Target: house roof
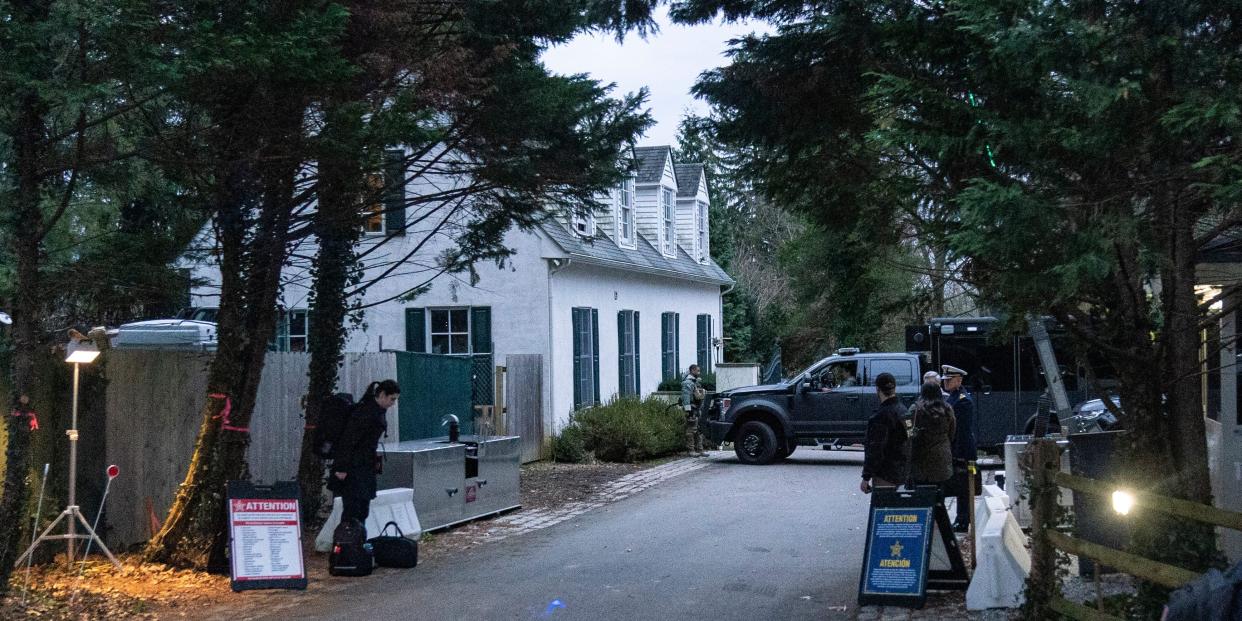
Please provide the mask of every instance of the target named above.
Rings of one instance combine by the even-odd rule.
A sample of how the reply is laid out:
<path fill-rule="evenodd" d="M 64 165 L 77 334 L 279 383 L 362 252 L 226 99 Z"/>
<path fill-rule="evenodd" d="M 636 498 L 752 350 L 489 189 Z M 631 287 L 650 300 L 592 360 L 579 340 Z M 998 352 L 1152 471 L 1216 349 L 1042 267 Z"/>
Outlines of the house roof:
<path fill-rule="evenodd" d="M 711 258 L 704 264 L 695 260 L 678 245 L 675 257 L 671 258 L 665 256 L 639 232 L 637 246 L 635 250 L 622 249 L 601 229 L 597 229 L 594 239 L 586 239 L 570 231 L 558 221 L 550 220 L 541 225 L 543 231 L 575 261 L 612 268 L 625 269 L 669 277 L 730 286 L 735 282 Z"/>
<path fill-rule="evenodd" d="M 658 183 L 662 180 L 665 164 L 670 155 L 671 150 L 669 146 L 656 146 L 652 147 L 635 147 L 634 152 L 638 167 L 636 173 L 636 184 L 649 184 Z"/>
<path fill-rule="evenodd" d="M 697 195 L 701 178 L 704 171 L 703 165 L 698 163 L 674 164 L 678 188 L 677 193 L 677 197 L 693 197 Z"/>

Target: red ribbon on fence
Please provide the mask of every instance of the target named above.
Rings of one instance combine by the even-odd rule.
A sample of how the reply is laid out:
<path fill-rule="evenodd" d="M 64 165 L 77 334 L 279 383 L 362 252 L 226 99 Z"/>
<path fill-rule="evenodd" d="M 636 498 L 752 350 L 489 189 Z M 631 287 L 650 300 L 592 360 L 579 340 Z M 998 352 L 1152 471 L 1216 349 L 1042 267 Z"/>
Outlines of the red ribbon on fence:
<path fill-rule="evenodd" d="M 249 427 L 239 427 L 232 425 L 230 421 L 231 405 L 231 399 L 228 395 L 221 393 L 212 393 L 207 396 L 216 399 L 222 399 L 226 402 L 220 413 L 212 418 L 221 420 L 221 429 L 227 431 L 233 431 L 245 433 L 249 432 Z"/>
<path fill-rule="evenodd" d="M 12 410 L 11 415 L 15 417 L 27 417 L 30 431 L 34 431 L 39 429 L 39 425 L 37 419 L 37 414 L 32 410 Z"/>

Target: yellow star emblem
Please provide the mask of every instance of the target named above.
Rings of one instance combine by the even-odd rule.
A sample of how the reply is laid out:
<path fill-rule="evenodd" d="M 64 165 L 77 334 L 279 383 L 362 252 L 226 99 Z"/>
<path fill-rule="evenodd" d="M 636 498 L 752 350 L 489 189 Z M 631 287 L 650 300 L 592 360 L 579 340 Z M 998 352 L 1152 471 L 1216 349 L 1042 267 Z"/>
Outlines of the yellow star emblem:
<path fill-rule="evenodd" d="M 899 541 L 895 541 L 890 547 L 891 556 L 895 558 L 900 558 L 902 553 L 903 547 Z"/>

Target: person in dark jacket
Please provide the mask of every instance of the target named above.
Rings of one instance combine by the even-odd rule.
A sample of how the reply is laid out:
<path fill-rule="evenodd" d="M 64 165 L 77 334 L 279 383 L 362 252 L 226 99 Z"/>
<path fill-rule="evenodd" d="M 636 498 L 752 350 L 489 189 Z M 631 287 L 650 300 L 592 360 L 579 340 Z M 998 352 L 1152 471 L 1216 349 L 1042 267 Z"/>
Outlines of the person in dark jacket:
<path fill-rule="evenodd" d="M 904 419 L 905 410 L 896 395 L 896 381 L 891 373 L 880 373 L 874 381 L 880 404 L 869 420 L 866 432 L 864 466 L 859 490 L 868 494 L 875 486 L 895 486 L 905 483 L 909 473 L 910 445 Z"/>
<path fill-rule="evenodd" d="M 380 467 L 377 451 L 379 440 L 387 431 L 386 412 L 395 404 L 400 392 L 399 385 L 392 379 L 370 383 L 363 397 L 353 409 L 341 437 L 333 451 L 333 462 L 329 488 L 342 499 L 343 510 L 341 520 L 355 519 L 364 523 L 369 514 L 370 501 L 376 496 L 377 474 Z"/>
<path fill-rule="evenodd" d="M 935 485 L 943 487 L 954 474 L 952 448 L 956 427 L 954 413 L 943 398 L 940 384 L 934 381 L 922 384 L 919 398 L 911 409 L 912 432 L 911 451 L 911 478 L 916 485 Z"/>
<path fill-rule="evenodd" d="M 956 419 L 956 429 L 953 445 L 954 474 L 952 486 L 956 494 L 956 518 L 954 522 L 954 529 L 959 532 L 968 531 L 974 508 L 966 505 L 970 505 L 968 482 L 968 463 L 977 460 L 977 448 L 973 422 L 974 403 L 970 394 L 963 386 L 963 379 L 966 374 L 962 369 L 948 365 L 943 365 L 941 373 L 944 384 L 944 390 L 949 393 L 946 400 L 953 409 Z"/>

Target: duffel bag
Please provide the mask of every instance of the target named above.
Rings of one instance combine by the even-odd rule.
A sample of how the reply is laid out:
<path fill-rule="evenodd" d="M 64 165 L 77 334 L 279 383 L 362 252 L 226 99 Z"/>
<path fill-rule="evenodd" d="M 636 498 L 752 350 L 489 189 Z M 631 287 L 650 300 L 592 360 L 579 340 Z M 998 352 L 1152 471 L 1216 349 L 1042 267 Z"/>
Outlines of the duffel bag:
<path fill-rule="evenodd" d="M 418 545 L 417 541 L 406 538 L 396 522 L 389 521 L 377 536 L 369 540 L 374 552 L 376 563 L 382 567 L 405 568 L 412 568 L 416 566 L 418 561 Z M 395 535 L 387 534 L 390 527 L 395 531 Z"/>

